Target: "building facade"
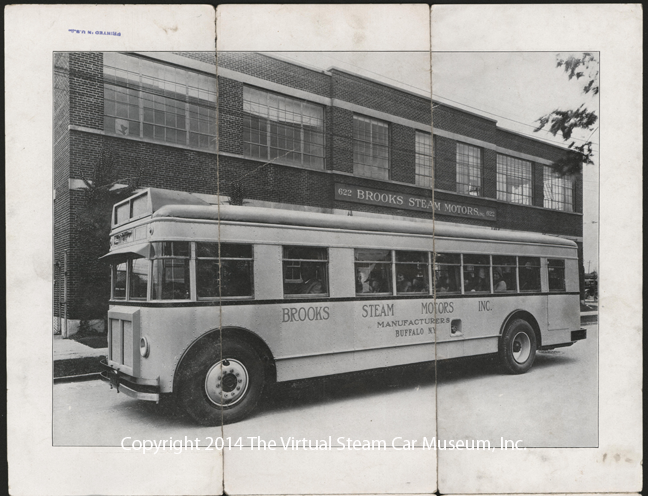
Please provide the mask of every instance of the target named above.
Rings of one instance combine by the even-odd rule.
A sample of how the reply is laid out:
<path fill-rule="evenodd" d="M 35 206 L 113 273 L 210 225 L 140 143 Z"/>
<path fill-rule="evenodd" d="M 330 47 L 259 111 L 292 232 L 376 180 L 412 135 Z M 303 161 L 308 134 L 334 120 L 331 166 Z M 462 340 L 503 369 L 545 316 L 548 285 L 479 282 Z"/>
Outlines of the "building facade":
<path fill-rule="evenodd" d="M 96 211 L 88 185 L 102 186 L 110 199 L 140 186 L 193 192 L 209 200 L 278 208 L 294 208 L 345 215 L 386 216 L 478 226 L 493 229 L 529 231 L 561 236 L 578 242 L 582 259 L 582 176 L 560 177 L 551 165 L 565 155 L 566 149 L 500 128 L 496 121 L 335 67 L 322 71 L 298 65 L 277 57 L 253 53 L 95 53 L 55 53 L 54 64 L 54 203 L 55 317 L 66 311 L 73 329 L 78 321 L 98 318 L 102 303 L 107 306 L 108 270 L 88 247 L 87 239 L 88 211 Z M 105 205 L 98 209 L 107 221 L 109 215 Z M 67 273 L 62 269 L 67 255 Z"/>

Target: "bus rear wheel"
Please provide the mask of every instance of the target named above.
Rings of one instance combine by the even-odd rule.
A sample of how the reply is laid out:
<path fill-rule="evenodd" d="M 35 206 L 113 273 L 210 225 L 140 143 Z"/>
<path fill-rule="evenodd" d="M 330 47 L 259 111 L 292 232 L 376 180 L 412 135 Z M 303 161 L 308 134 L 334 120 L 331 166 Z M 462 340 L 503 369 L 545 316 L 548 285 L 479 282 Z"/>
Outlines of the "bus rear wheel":
<path fill-rule="evenodd" d="M 233 423 L 241 420 L 246 417 L 255 409 L 263 390 L 265 380 L 263 363 L 255 349 L 241 342 L 226 340 L 222 342 L 211 342 L 197 349 L 182 368 L 178 394 L 181 406 L 193 419 L 202 425 L 211 426 Z"/>
<path fill-rule="evenodd" d="M 535 359 L 537 345 L 537 341 L 535 333 L 532 327 L 526 320 L 520 319 L 516 319 L 507 325 L 501 339 L 499 352 L 501 364 L 505 371 L 512 374 L 521 374 L 527 372 L 532 366 Z"/>

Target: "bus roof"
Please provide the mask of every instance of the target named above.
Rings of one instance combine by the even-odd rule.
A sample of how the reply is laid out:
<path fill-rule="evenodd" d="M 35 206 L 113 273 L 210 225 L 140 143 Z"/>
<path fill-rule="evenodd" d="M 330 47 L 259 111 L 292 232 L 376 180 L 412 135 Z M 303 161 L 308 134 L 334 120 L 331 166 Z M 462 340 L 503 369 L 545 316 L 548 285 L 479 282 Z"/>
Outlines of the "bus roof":
<path fill-rule="evenodd" d="M 495 230 L 470 226 L 451 226 L 440 223 L 433 225 L 432 220 L 428 223 L 403 220 L 372 218 L 374 217 L 348 216 L 259 207 L 222 205 L 221 206 L 183 205 L 169 204 L 160 208 L 152 214 L 152 218 L 174 218 L 255 223 L 363 231 L 429 235 L 433 235 L 444 238 L 461 238 L 543 244 L 576 247 L 575 242 L 567 239 L 537 233 Z"/>

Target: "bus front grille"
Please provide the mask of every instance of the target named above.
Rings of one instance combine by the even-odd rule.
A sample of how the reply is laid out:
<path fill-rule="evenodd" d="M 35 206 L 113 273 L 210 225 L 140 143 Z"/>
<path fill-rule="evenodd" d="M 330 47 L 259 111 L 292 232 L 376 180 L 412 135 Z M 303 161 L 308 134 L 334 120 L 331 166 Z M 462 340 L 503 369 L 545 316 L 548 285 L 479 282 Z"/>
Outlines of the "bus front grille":
<path fill-rule="evenodd" d="M 139 352 L 137 352 L 139 344 L 139 311 L 131 312 L 123 312 L 110 310 L 108 315 L 109 321 L 109 342 L 108 359 L 115 365 L 117 365 L 127 373 L 134 374 L 138 365 Z"/>

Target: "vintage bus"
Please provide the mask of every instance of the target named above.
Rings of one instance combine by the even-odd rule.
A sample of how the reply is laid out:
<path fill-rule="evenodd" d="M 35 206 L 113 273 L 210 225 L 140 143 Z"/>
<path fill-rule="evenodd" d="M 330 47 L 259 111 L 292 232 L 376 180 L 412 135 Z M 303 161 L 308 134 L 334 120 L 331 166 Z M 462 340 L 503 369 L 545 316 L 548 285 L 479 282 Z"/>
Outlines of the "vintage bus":
<path fill-rule="evenodd" d="M 476 355 L 498 354 L 503 369 L 518 375 L 531 368 L 537 351 L 570 345 L 587 337 L 580 325 L 577 247 L 572 241 L 538 234 L 440 225 L 430 223 L 241 206 L 212 205 L 195 195 L 150 188 L 114 206 L 110 250 L 104 257 L 112 266 L 112 290 L 108 320 L 108 357 L 101 377 L 119 391 L 142 400 L 159 401 L 162 395 L 173 394 L 184 410 L 200 424 L 213 425 L 238 421 L 251 414 L 268 383 Z"/>

